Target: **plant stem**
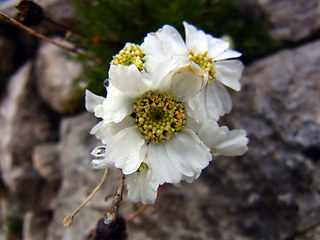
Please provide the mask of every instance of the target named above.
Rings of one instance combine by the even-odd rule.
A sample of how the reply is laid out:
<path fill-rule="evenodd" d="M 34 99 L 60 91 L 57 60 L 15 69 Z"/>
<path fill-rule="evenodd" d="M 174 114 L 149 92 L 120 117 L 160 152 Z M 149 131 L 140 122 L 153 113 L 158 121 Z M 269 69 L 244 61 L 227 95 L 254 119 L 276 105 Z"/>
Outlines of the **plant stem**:
<path fill-rule="evenodd" d="M 30 34 L 34 36 L 44 40 L 61 48 L 74 53 L 91 60 L 96 62 L 96 63 L 105 65 L 104 61 L 101 60 L 101 59 L 91 56 L 79 51 L 78 49 L 71 47 L 69 47 L 65 45 L 55 41 L 47 37 L 42 34 L 37 32 L 30 28 L 22 24 L 4 13 L 0 11 L 0 15 L 6 19 L 11 23 L 16 26 L 24 30 Z"/>
<path fill-rule="evenodd" d="M 107 168 L 106 167 L 104 174 L 102 178 L 96 187 L 93 191 L 86 199 L 86 200 L 81 203 L 78 208 L 73 211 L 69 216 L 64 219 L 64 226 L 66 227 L 70 226 L 73 220 L 73 219 L 78 212 L 85 206 L 96 193 L 101 187 L 106 178 L 109 169 Z"/>

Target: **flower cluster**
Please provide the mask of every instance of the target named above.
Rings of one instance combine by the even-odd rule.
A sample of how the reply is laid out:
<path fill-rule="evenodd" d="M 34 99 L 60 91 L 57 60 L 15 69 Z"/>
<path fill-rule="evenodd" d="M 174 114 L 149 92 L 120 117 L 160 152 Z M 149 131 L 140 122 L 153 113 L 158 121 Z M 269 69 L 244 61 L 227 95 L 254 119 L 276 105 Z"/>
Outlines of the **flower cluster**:
<path fill-rule="evenodd" d="M 225 126 L 219 126 L 217 122 L 221 116 L 231 111 L 232 103 L 227 88 L 239 91 L 241 86 L 239 81 L 243 68 L 241 61 L 233 59 L 241 56 L 239 52 L 229 49 L 229 43 L 221 39 L 209 35 L 185 22 L 186 41 L 184 41 L 178 31 L 171 26 L 166 25 L 154 33 L 149 33 L 141 45 L 127 43 L 119 53 L 113 57 L 109 71 L 109 81 L 106 98 L 95 95 L 86 90 L 86 109 L 102 120 L 90 132 L 102 141 L 102 145 L 95 148 L 91 154 L 96 158 L 91 162 L 95 168 L 102 168 L 115 167 L 121 169 L 126 178 L 129 199 L 136 202 L 153 203 L 157 196 L 157 188 L 164 183 L 176 184 L 184 180 L 190 182 L 197 178 L 213 157 L 219 155 L 234 156 L 241 155 L 247 151 L 248 140 L 244 130 L 230 130 Z"/>

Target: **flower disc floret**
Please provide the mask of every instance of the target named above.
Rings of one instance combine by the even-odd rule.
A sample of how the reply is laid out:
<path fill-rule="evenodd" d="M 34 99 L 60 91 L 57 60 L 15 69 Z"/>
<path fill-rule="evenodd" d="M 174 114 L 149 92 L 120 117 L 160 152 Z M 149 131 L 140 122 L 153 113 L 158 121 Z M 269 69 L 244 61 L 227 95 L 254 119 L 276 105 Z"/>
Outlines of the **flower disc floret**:
<path fill-rule="evenodd" d="M 176 97 L 170 94 L 157 92 L 149 91 L 135 102 L 134 107 L 135 111 L 132 115 L 135 119 L 136 127 L 140 132 L 143 138 L 150 142 L 156 143 L 163 142 L 171 138 L 178 132 L 184 129 L 186 124 L 186 112 L 181 102 L 178 101 Z"/>
<path fill-rule="evenodd" d="M 142 70 L 144 70 L 143 64 L 144 62 L 144 55 L 139 46 L 135 44 L 127 44 L 117 55 L 113 56 L 113 61 L 112 59 L 111 64 L 129 66 L 133 64 L 134 65 L 141 71 Z"/>
<path fill-rule="evenodd" d="M 203 54 L 196 54 L 191 50 L 190 49 L 188 56 L 190 60 L 194 62 L 202 68 L 203 72 L 208 73 L 209 77 L 208 81 L 209 80 L 213 80 L 216 73 L 216 72 L 214 69 L 213 59 L 208 57 L 207 56 L 208 52 L 207 51 Z"/>

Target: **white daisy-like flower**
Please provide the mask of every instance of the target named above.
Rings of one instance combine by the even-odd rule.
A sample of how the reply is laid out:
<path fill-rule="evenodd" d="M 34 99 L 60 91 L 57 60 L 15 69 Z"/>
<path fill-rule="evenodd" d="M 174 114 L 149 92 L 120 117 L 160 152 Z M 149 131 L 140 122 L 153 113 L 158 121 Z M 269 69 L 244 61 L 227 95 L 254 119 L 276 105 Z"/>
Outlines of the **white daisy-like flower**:
<path fill-rule="evenodd" d="M 215 155 L 235 156 L 240 155 L 247 151 L 248 140 L 244 130 L 235 130 L 229 131 L 227 127 L 219 127 L 215 120 L 231 110 L 231 99 L 224 85 L 240 91 L 239 79 L 242 71 L 242 63 L 237 60 L 226 60 L 230 58 L 240 57 L 240 53 L 228 49 L 228 42 L 213 37 L 184 22 L 187 40 L 185 44 L 177 30 L 167 24 L 156 33 L 149 34 L 141 46 L 129 43 L 113 58 L 109 72 L 108 98 L 97 96 L 90 92 L 86 91 L 86 107 L 89 112 L 93 112 L 95 116 L 102 119 L 91 131 L 104 144 L 95 148 L 91 154 L 96 158 L 91 162 L 95 168 L 104 168 L 114 166 L 122 170 L 125 175 L 129 199 L 135 202 L 152 203 L 156 200 L 158 186 L 165 183 L 177 184 L 183 180 L 191 182 L 198 177 Z"/>
<path fill-rule="evenodd" d="M 201 67 L 206 84 L 200 93 L 191 102 L 189 107 L 192 109 L 192 117 L 198 121 L 202 121 L 207 118 L 218 120 L 220 116 L 230 112 L 232 107 L 231 99 L 228 92 L 224 86 L 226 86 L 236 91 L 240 91 L 241 85 L 239 80 L 243 70 L 243 64 L 238 60 L 232 59 L 241 56 L 239 52 L 229 49 L 229 42 L 214 37 L 183 21 L 185 29 L 186 39 L 185 43 L 178 31 L 170 25 L 166 25 L 154 33 L 149 33 L 140 47 L 145 55 L 145 66 L 153 72 L 160 61 L 172 61 L 171 65 L 172 69 L 194 62 Z"/>
<path fill-rule="evenodd" d="M 208 164 L 212 158 L 209 148 L 202 142 L 194 131 L 188 127 L 187 120 L 190 111 L 186 111 L 184 103 L 200 92 L 203 85 L 203 75 L 201 70 L 194 62 L 189 65 L 179 68 L 169 73 L 162 79 L 154 78 L 146 80 L 135 65 L 125 66 L 121 65 L 111 65 L 109 72 L 109 79 L 108 94 L 106 99 L 95 95 L 87 90 L 86 95 L 86 109 L 103 120 L 92 129 L 91 133 L 96 135 L 107 147 L 98 146 L 92 153 L 98 158 L 93 161 L 93 165 L 98 168 L 103 168 L 113 165 L 118 168 L 128 177 L 129 198 L 135 201 L 153 202 L 156 197 L 155 193 L 159 184 L 168 183 L 179 183 L 182 179 L 195 178 Z M 148 168 L 144 172 L 138 171 L 143 166 Z M 159 75 L 165 75 L 160 72 L 164 69 L 159 69 Z"/>

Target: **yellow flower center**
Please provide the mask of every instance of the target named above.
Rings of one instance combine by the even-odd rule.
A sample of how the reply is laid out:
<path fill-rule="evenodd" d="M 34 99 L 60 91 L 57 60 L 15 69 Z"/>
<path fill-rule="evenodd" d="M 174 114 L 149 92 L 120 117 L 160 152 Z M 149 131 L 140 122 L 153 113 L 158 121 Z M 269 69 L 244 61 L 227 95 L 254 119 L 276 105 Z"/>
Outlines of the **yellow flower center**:
<path fill-rule="evenodd" d="M 139 46 L 134 44 L 127 44 L 117 55 L 113 56 L 113 61 L 112 59 L 111 64 L 117 65 L 121 65 L 128 66 L 134 64 L 140 71 L 144 69 L 143 65 L 144 61 L 143 56 L 144 58 L 144 55 Z"/>
<path fill-rule="evenodd" d="M 191 49 L 188 56 L 189 58 L 189 59 L 196 63 L 198 65 L 202 68 L 203 72 L 208 73 L 209 76 L 208 81 L 209 84 L 209 81 L 213 81 L 215 77 L 213 76 L 217 73 L 216 72 L 214 69 L 213 59 L 208 57 L 207 56 L 208 52 L 207 51 L 203 54 L 195 54 Z"/>
<path fill-rule="evenodd" d="M 135 102 L 134 106 L 135 112 L 131 115 L 135 118 L 136 128 L 140 131 L 143 138 L 150 142 L 157 143 L 165 141 L 171 138 L 178 132 L 184 129 L 186 124 L 186 112 L 183 106 L 176 98 L 176 97 L 166 93 L 161 93 L 157 92 L 149 91 Z"/>

